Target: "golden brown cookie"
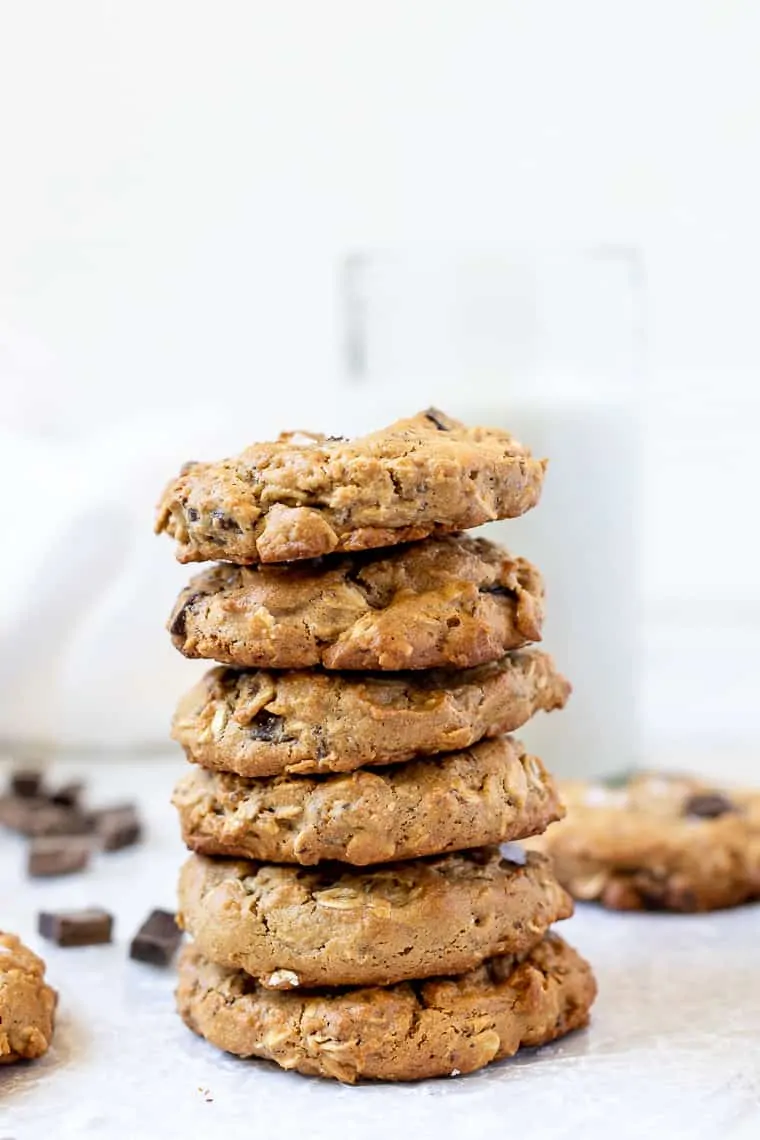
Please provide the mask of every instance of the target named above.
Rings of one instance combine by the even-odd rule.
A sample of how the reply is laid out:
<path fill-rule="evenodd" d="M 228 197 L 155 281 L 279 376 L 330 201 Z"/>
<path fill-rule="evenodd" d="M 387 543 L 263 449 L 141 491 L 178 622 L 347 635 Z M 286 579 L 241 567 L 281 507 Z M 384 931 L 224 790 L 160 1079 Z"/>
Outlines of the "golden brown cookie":
<path fill-rule="evenodd" d="M 277 442 L 252 445 L 237 457 L 214 463 L 189 463 L 167 487 L 158 506 L 156 532 L 166 531 L 176 542 L 177 558 L 182 562 L 222 560 L 243 564 L 281 562 L 315 557 L 336 551 L 353 551 L 386 546 L 479 525 L 492 520 L 522 515 L 539 501 L 546 461 L 533 459 L 525 447 L 500 429 L 470 428 L 433 409 L 354 441 L 299 433 L 284 434 Z"/>
<path fill-rule="evenodd" d="M 0 932 L 0 1063 L 10 1063 L 23 1059 L 34 1059 L 46 1053 L 52 1039 L 57 993 L 44 981 L 45 963 L 22 943 L 16 935 Z"/>
<path fill-rule="evenodd" d="M 392 767 L 320 777 L 284 776 L 271 779 L 246 779 L 236 775 L 195 768 L 182 777 L 172 799 L 179 812 L 183 838 L 188 847 L 200 853 L 309 865 L 330 859 L 361 866 L 501 843 L 539 833 L 563 814 L 554 784 L 538 758 L 528 755 L 518 741 L 503 737 L 478 743 L 470 749 Z"/>
<path fill-rule="evenodd" d="M 329 669 L 362 670 L 393 670 L 475 666 L 501 658 L 506 651 L 540 639 L 543 614 L 543 584 L 537 570 L 527 561 L 513 557 L 489 541 L 459 535 L 436 539 L 369 554 L 346 556 L 290 566 L 244 567 L 220 563 L 197 575 L 180 594 L 168 624 L 175 645 L 185 656 L 207 658 L 238 666 L 295 669 L 322 665 Z"/>
<path fill-rule="evenodd" d="M 532 853 L 524 865 L 501 858 L 498 849 L 486 848 L 463 853 L 360 870 L 330 863 L 318 870 L 241 861 L 220 861 L 193 854 L 181 870 L 178 923 L 193 936 L 200 952 L 222 966 L 242 969 L 274 989 L 322 985 L 380 985 L 438 974 L 465 972 L 493 955 L 525 952 L 538 942 L 552 923 L 573 913 L 571 899 L 554 880 L 548 860 Z"/>
<path fill-rule="evenodd" d="M 405 1080 L 468 1073 L 517 1052 L 518 1048 L 543 1045 L 587 1024 L 597 987 L 589 964 L 558 936 L 549 933 L 525 958 L 493 957 L 466 975 L 396 985 L 337 991 L 276 992 L 262 987 L 242 971 L 231 971 L 212 964 L 193 946 L 185 947 L 179 968 L 178 1011 L 189 1028 L 223 1050 L 244 1057 L 258 1057 L 274 1061 L 283 1068 L 351 1083 L 358 1079 Z"/>
<path fill-rule="evenodd" d="M 529 843 L 552 855 L 559 879 L 577 899 L 596 900 L 613 909 L 651 909 L 690 912 L 724 908 L 760 898 L 760 790 L 725 789 L 685 775 L 643 772 L 610 779 L 607 783 L 566 783 L 560 788 L 568 809 L 566 820 L 552 825 L 544 836 Z"/>
<path fill-rule="evenodd" d="M 481 739 L 516 730 L 539 710 L 550 711 L 564 707 L 570 693 L 570 684 L 555 668 L 551 658 L 537 649 L 511 652 L 498 661 L 469 670 L 366 675 L 320 671 L 244 671 L 226 667 L 214 667 L 181 699 L 173 720 L 172 737 L 182 745 L 189 759 L 207 767 L 254 777 L 281 774 L 313 774 L 350 771 L 362 767 L 400 762 L 419 756 L 467 748 Z"/>

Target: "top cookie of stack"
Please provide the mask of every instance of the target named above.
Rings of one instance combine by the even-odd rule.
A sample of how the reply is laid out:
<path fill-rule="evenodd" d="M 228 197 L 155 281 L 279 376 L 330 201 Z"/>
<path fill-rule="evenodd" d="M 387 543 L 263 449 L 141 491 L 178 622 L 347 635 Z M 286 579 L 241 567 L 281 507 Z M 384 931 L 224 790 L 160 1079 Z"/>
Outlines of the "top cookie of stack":
<path fill-rule="evenodd" d="M 505 431 L 467 427 L 433 408 L 376 433 L 354 440 L 299 433 L 284 433 L 277 442 L 254 444 L 237 457 L 216 463 L 189 463 L 167 487 L 158 508 L 156 532 L 166 532 L 177 541 L 177 559 L 182 562 L 222 560 L 244 565 L 308 559 L 338 551 L 357 551 L 403 543 L 521 515 L 538 503 L 546 462 L 532 458 L 528 450 Z"/>

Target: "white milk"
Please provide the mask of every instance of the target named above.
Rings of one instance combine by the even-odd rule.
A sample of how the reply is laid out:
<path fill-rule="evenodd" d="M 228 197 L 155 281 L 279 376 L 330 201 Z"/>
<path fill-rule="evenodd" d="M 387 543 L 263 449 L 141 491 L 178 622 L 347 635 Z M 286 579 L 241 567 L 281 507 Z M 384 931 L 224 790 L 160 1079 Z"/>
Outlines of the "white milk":
<path fill-rule="evenodd" d="M 637 682 L 638 664 L 637 429 L 626 402 L 604 401 L 594 396 L 533 401 L 514 399 L 477 403 L 459 395 L 440 393 L 436 400 L 445 411 L 472 424 L 501 426 L 512 432 L 536 454 L 550 460 L 540 505 L 522 518 L 490 524 L 480 532 L 534 562 L 544 575 L 548 595 L 543 645 L 573 684 L 573 694 L 565 711 L 539 715 L 516 734 L 560 776 L 585 776 L 614 772 L 636 761 L 638 750 Z M 413 410 L 402 395 L 371 402 L 365 389 L 360 408 L 342 407 L 346 431 L 376 427 Z"/>
<path fill-rule="evenodd" d="M 501 420 L 537 453 L 550 459 L 540 506 L 521 518 L 488 526 L 488 535 L 536 563 L 545 578 L 547 597 L 544 644 L 573 685 L 573 696 L 564 712 L 538 716 L 518 733 L 561 776 L 583 776 L 608 773 L 635 763 L 638 751 L 638 657 L 637 430 L 622 404 L 578 401 L 539 407 L 513 403 Z"/>

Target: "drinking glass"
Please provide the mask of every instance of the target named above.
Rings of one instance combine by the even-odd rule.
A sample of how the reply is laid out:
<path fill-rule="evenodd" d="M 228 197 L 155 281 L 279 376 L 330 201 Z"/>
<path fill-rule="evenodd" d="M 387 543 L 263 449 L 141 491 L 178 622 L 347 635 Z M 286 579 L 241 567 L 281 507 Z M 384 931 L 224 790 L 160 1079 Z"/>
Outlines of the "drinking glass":
<path fill-rule="evenodd" d="M 518 735 L 561 776 L 597 776 L 635 764 L 639 750 L 638 711 L 639 652 L 638 491 L 639 444 L 638 393 L 644 358 L 644 279 L 640 259 L 633 250 L 600 248 L 585 250 L 514 250 L 487 253 L 404 251 L 352 254 L 344 260 L 341 279 L 342 327 L 347 430 L 364 431 L 433 404 L 467 422 L 504 427 L 550 462 L 540 506 L 521 518 L 488 525 L 486 535 L 536 563 L 546 579 L 547 607 L 543 643 L 572 683 L 574 692 L 564 712 L 536 716 Z"/>

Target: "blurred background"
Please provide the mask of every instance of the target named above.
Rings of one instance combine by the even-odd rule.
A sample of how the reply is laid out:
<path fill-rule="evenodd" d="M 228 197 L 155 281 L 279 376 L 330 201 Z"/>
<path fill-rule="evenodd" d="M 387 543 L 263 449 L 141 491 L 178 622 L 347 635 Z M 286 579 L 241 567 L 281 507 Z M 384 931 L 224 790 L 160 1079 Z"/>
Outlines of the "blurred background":
<path fill-rule="evenodd" d="M 151 533 L 152 506 L 163 484 L 186 459 L 219 457 L 285 427 L 355 430 L 433 401 L 468 418 L 499 422 L 554 458 L 543 511 L 499 536 L 540 560 L 550 584 L 548 645 L 576 683 L 577 711 L 552 738 L 558 770 L 614 769 L 637 757 L 752 776 L 758 740 L 760 581 L 756 568 L 760 374 L 760 70 L 757 66 L 760 8 L 737 0 L 562 2 L 263 0 L 89 2 L 0 4 L 0 475 L 6 504 L 0 586 L 0 739 L 15 750 L 45 741 L 98 754 L 164 747 L 173 700 L 200 670 L 174 652 L 162 624 L 187 571 Z"/>

